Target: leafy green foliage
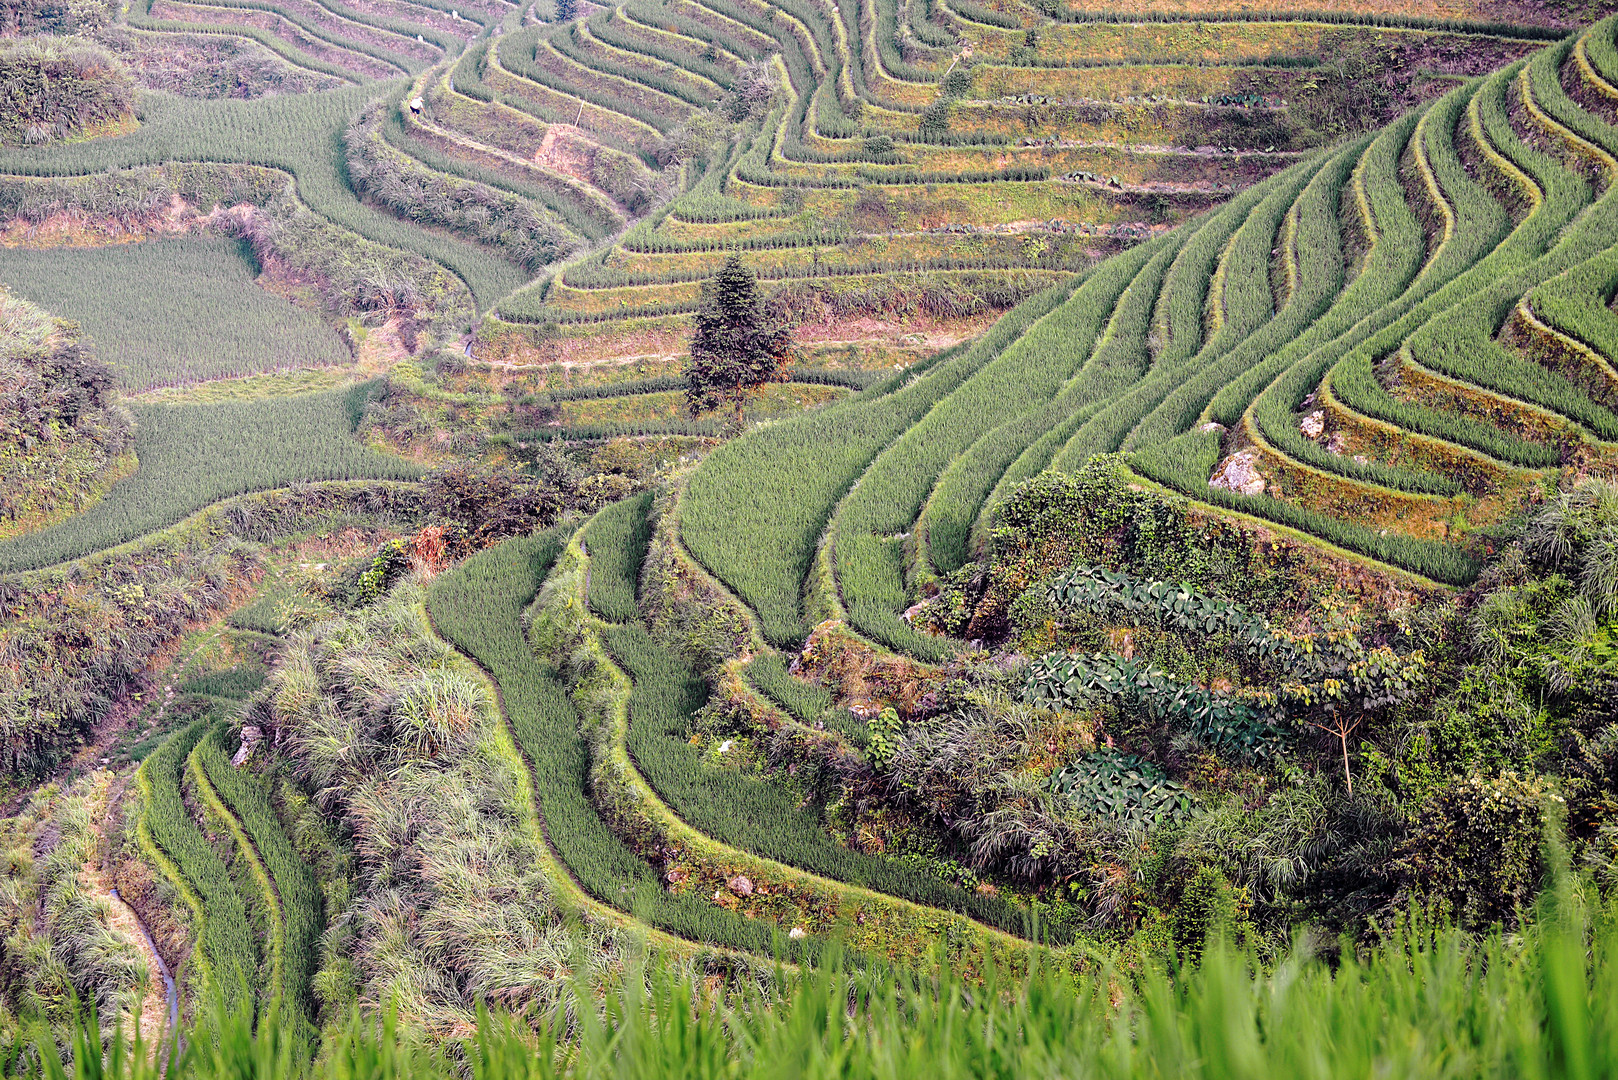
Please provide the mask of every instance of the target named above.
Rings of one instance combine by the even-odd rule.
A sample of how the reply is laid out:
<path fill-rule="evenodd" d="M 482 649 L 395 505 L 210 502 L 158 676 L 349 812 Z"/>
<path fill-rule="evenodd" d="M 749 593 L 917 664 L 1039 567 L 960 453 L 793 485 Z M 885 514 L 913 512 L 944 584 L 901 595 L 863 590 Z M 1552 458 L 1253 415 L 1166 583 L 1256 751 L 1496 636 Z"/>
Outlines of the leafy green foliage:
<path fill-rule="evenodd" d="M 1143 581 L 1096 566 L 1080 566 L 1054 579 L 1047 588 L 1047 600 L 1057 611 L 1111 618 L 1122 616 L 1134 621 L 1168 626 L 1183 633 L 1211 635 L 1217 633 L 1231 634 L 1244 642 L 1250 650 L 1264 656 L 1291 645 L 1290 640 L 1275 636 L 1266 621 L 1248 612 L 1241 605 L 1207 596 L 1183 586 L 1161 581 Z"/>
<path fill-rule="evenodd" d="M 878 715 L 869 721 L 869 744 L 867 753 L 874 767 L 880 771 L 888 768 L 895 754 L 896 746 L 902 727 L 896 710 L 891 707 L 884 707 Z"/>
<path fill-rule="evenodd" d="M 1267 716 L 1267 711 L 1196 686 L 1176 682 L 1157 669 L 1118 655 L 1097 654 L 1087 657 L 1070 654 L 1050 654 L 1031 662 L 1023 689 L 1024 699 L 1056 708 L 1071 708 L 1095 696 L 1118 698 L 1144 708 L 1152 717 L 1181 724 L 1199 739 L 1240 756 L 1261 759 L 1274 756 L 1282 750 L 1281 737 Z"/>
<path fill-rule="evenodd" d="M 1166 778 L 1160 769 L 1136 755 L 1099 750 L 1062 769 L 1051 777 L 1052 790 L 1069 799 L 1076 808 L 1110 818 L 1137 829 L 1149 829 L 1163 822 L 1182 821 L 1191 810 L 1191 799 L 1183 786 Z"/>
<path fill-rule="evenodd" d="M 1529 906 L 1544 869 L 1541 857 L 1545 818 L 1556 798 L 1541 779 L 1506 772 L 1496 777 L 1473 776 L 1453 782 L 1438 790 L 1419 808 L 1398 866 L 1416 896 L 1445 911 L 1463 928 L 1481 930 L 1495 923 L 1514 921 L 1518 912 Z"/>
<path fill-rule="evenodd" d="M 1159 718 L 1184 712 L 1199 735 L 1216 743 L 1246 747 L 1252 738 L 1236 735 L 1222 724 L 1232 720 L 1239 729 L 1259 723 L 1261 714 L 1276 723 L 1285 706 L 1297 711 L 1297 722 L 1337 735 L 1343 742 L 1345 778 L 1348 774 L 1347 739 L 1367 715 L 1408 699 L 1430 672 L 1426 658 L 1420 650 L 1402 654 L 1385 645 L 1368 647 L 1346 626 L 1335 626 L 1324 633 L 1287 634 L 1275 631 L 1266 620 L 1253 616 L 1242 607 L 1162 582 L 1145 583 L 1098 568 L 1080 567 L 1054 581 L 1046 596 L 1055 610 L 1158 624 L 1189 636 L 1225 634 L 1242 647 L 1248 657 L 1274 672 L 1275 686 L 1247 694 L 1261 711 L 1237 704 L 1235 713 L 1220 717 L 1212 695 L 1199 689 L 1179 690 L 1172 704 L 1149 704 L 1150 711 Z M 1090 658 L 1103 661 L 1099 671 L 1076 656 L 1059 663 L 1047 656 L 1032 667 L 1024 694 L 1035 699 L 1077 698 L 1084 690 L 1118 696 L 1137 696 L 1144 690 L 1160 695 L 1168 689 L 1148 670 L 1117 658 Z"/>

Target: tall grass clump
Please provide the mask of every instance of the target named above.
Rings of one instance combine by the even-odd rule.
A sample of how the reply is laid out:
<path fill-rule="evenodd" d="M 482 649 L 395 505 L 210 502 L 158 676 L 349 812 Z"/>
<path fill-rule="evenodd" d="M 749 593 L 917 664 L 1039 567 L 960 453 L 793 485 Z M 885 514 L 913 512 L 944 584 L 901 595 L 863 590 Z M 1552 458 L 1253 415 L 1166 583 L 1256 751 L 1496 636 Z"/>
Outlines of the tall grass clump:
<path fill-rule="evenodd" d="M 313 984 L 323 1017 L 340 1020 L 351 1007 L 384 1008 L 393 1002 L 413 1026 L 440 1040 L 472 1027 L 479 1003 L 499 999 L 514 1009 L 540 1013 L 555 1005 L 570 970 L 583 975 L 614 959 L 612 928 L 585 923 L 576 937 L 566 926 L 526 770 L 502 719 L 493 690 L 468 659 L 434 634 L 424 608 L 422 587 L 411 579 L 370 604 L 287 635 L 283 660 L 248 713 L 287 748 L 287 775 L 325 817 L 323 825 L 345 839 L 353 870 L 329 895 L 333 908 Z M 292 975 L 290 952 L 282 969 Z"/>

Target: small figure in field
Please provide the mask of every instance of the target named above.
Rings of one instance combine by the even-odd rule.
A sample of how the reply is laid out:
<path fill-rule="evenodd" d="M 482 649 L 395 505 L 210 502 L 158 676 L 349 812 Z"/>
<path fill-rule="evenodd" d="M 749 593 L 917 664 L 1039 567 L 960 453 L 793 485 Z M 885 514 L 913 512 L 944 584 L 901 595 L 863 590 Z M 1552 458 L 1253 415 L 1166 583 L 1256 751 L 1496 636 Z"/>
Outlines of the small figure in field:
<path fill-rule="evenodd" d="M 791 327 L 768 315 L 763 308 L 755 275 L 732 253 L 713 279 L 704 284 L 685 370 L 687 402 L 692 418 L 727 404 L 734 408 L 733 425 L 740 431 L 746 397 L 767 383 L 785 379 L 781 366 L 793 356 Z"/>
<path fill-rule="evenodd" d="M 416 115 L 420 115 L 424 107 L 424 100 L 419 96 L 412 99 L 409 103 L 409 107 L 411 112 Z"/>

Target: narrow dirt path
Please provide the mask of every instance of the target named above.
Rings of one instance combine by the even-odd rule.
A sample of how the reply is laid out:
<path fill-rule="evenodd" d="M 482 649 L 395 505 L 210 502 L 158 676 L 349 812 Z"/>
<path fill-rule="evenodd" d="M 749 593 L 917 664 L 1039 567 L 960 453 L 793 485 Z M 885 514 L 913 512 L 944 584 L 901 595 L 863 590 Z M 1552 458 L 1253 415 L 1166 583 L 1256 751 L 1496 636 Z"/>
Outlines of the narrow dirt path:
<path fill-rule="evenodd" d="M 149 970 L 152 974 L 151 985 L 142 1006 L 140 1021 L 141 1036 L 146 1045 L 155 1046 L 178 1028 L 179 1002 L 175 980 L 158 952 L 147 928 L 136 912 L 121 897 L 116 887 L 111 887 L 106 891 L 109 898 L 113 924 L 136 939 L 146 957 Z"/>
<path fill-rule="evenodd" d="M 177 1027 L 179 1013 L 177 992 L 174 980 L 144 922 L 107 878 L 104 867 L 98 856 L 82 865 L 80 878 L 92 895 L 106 899 L 109 925 L 136 941 L 146 961 L 148 972 L 148 986 L 140 1007 L 138 1028 L 143 1044 L 156 1050 Z M 112 774 L 103 772 L 97 797 L 101 805 L 93 816 L 90 828 L 95 837 L 97 852 L 105 851 L 104 825 L 113 806 L 121 796 L 111 798 Z"/>

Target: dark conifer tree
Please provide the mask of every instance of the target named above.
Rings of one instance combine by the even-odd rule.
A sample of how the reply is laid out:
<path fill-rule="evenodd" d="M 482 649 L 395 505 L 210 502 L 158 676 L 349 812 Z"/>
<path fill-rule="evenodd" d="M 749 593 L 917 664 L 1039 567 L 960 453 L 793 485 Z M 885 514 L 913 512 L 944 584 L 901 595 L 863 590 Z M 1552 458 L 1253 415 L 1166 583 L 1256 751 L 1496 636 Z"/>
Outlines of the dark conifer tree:
<path fill-rule="evenodd" d="M 728 404 L 733 407 L 735 425 L 741 427 L 746 396 L 765 384 L 782 378 L 781 368 L 792 352 L 791 328 L 765 313 L 754 274 L 732 253 L 713 279 L 703 285 L 701 306 L 694 320 L 694 332 L 685 368 L 687 404 L 693 417 Z"/>

